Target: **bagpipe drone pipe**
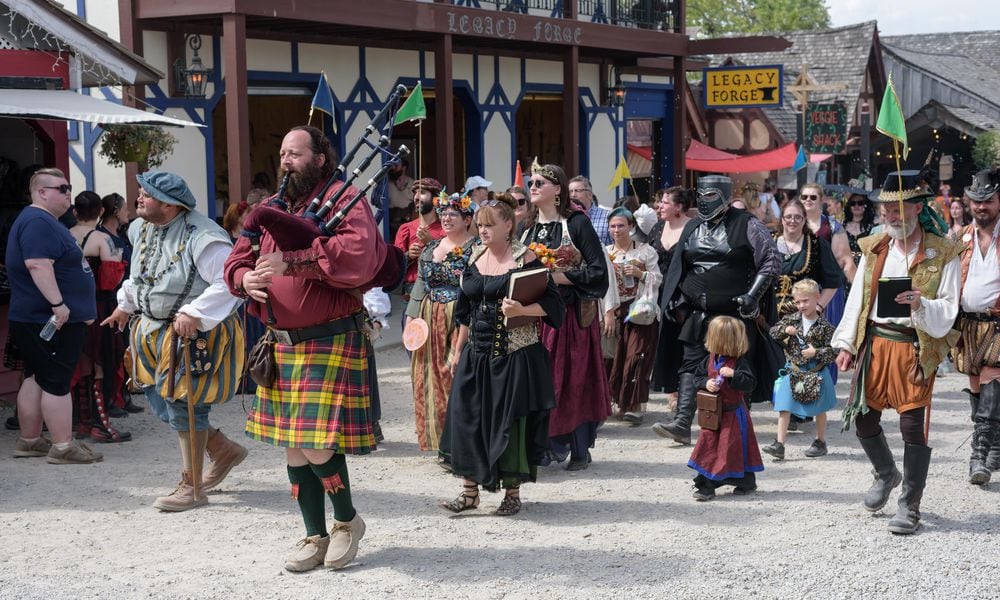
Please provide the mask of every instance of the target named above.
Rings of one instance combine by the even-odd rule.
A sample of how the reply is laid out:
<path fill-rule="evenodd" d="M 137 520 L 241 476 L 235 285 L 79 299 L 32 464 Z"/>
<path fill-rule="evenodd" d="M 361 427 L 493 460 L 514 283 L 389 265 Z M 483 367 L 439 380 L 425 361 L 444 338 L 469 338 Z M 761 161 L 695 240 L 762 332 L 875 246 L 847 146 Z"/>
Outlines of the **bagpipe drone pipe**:
<path fill-rule="evenodd" d="M 254 252 L 259 254 L 261 231 L 267 231 L 280 251 L 293 251 L 309 248 L 315 239 L 334 236 L 339 225 L 355 205 L 387 175 L 390 170 L 410 154 L 410 150 L 402 144 L 394 154 L 389 149 L 389 137 L 381 135 L 376 143 L 367 139 L 370 135 L 380 131 L 392 115 L 402 95 L 406 90 L 405 86 L 398 85 L 352 149 L 348 152 L 319 192 L 312 200 L 302 215 L 290 215 L 284 196 L 290 174 L 284 176 L 277 195 L 264 206 L 257 207 L 246 216 L 241 236 L 247 237 Z M 381 287 L 389 291 L 401 285 L 406 269 L 406 255 L 374 231 L 373 248 L 376 255 L 383 257 L 376 273 L 368 283 L 361 287 L 365 289 Z M 360 190 L 352 185 L 376 158 L 383 157 L 382 165 Z M 346 182 L 340 180 L 362 145 L 368 145 L 371 151 L 350 174 Z M 346 195 L 350 199 L 328 219 L 326 218 Z M 324 203 L 323 198 L 332 190 L 332 194 Z"/>

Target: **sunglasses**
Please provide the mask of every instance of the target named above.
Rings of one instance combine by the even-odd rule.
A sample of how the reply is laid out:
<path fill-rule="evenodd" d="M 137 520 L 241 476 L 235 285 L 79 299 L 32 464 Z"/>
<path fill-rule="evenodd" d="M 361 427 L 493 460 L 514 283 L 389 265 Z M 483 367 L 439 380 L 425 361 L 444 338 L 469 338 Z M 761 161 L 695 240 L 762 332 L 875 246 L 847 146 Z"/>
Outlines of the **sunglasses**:
<path fill-rule="evenodd" d="M 529 189 L 535 187 L 540 188 L 544 186 L 548 181 L 544 179 L 532 179 L 527 182 L 527 186 Z"/>
<path fill-rule="evenodd" d="M 863 201 L 854 201 L 848 202 L 849 206 L 864 206 L 868 203 L 867 202 L 862 200 Z"/>
<path fill-rule="evenodd" d="M 810 200 L 814 201 L 819 199 L 819 196 L 814 194 L 811 195 L 807 194 L 803 194 L 800 196 L 801 200 Z"/>
<path fill-rule="evenodd" d="M 524 198 L 516 198 L 518 206 L 525 206 L 527 202 L 528 201 Z"/>
<path fill-rule="evenodd" d="M 69 184 L 64 184 L 57 186 L 41 186 L 45 189 L 49 189 L 58 190 L 62 194 L 66 194 L 71 193 L 73 187 Z"/>

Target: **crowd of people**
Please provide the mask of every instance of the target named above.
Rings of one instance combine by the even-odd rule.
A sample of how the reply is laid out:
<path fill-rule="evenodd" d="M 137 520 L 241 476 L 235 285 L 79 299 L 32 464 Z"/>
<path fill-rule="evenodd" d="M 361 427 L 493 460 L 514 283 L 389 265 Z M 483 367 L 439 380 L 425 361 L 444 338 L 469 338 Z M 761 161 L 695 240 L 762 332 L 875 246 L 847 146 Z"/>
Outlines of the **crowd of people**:
<path fill-rule="evenodd" d="M 522 510 L 521 485 L 536 481 L 540 468 L 564 463 L 570 472 L 589 469 L 602 424 L 613 418 L 640 427 L 651 391 L 666 392 L 674 417 L 651 425 L 654 434 L 693 446 L 694 500 L 709 501 L 726 485 L 736 494 L 754 493 L 765 455 L 784 460 L 788 431 L 814 419 L 816 436 L 803 455 L 817 460 L 827 454 L 827 413 L 838 405 L 834 387 L 839 372 L 854 371 L 842 425 L 853 428 L 876 476 L 862 503 L 873 513 L 885 507 L 894 488 L 903 486 L 889 531 L 906 535 L 917 530 L 931 452 L 926 431 L 936 371 L 949 358 L 968 376 L 973 425 L 969 483 L 982 485 L 1000 465 L 1000 276 L 997 253 L 1000 207 L 1000 170 L 983 170 L 946 209 L 951 227 L 937 210 L 926 172 L 893 172 L 875 192 L 849 185 L 841 200 L 827 200 L 823 186 L 808 183 L 789 199 L 747 185 L 738 193 L 725 175 L 702 176 L 694 189 L 666 187 L 645 203 L 634 197 L 601 207 L 586 176 L 568 176 L 559 165 L 534 163 L 523 184 L 497 191 L 481 176 L 470 176 L 460 193 L 448 194 L 434 178 L 411 179 L 402 165 L 392 176 L 393 202 L 393 246 L 383 242 L 371 210 L 363 203 L 351 208 L 332 236 L 310 236 L 291 248 L 310 201 L 325 189 L 328 200 L 344 183 L 324 187 L 338 161 L 327 137 L 314 127 L 295 127 L 280 147 L 281 192 L 236 205 L 223 228 L 196 210 L 196 198 L 180 176 L 159 171 L 138 174 L 137 217 L 128 224 L 124 198 L 83 192 L 71 202 L 71 186 L 57 169 L 39 169 L 30 180 L 31 205 L 12 223 L 5 258 L 12 292 L 8 352 L 23 362 L 24 381 L 18 394 L 15 457 L 44 457 L 56 465 L 100 462 L 101 454 L 73 436 L 103 443 L 127 442 L 131 436 L 110 424 L 110 410 L 137 411 L 127 385 L 140 389 L 150 410 L 178 434 L 181 482 L 152 506 L 172 513 L 197 508 L 250 451 L 210 424 L 211 409 L 242 389 L 256 392 L 246 423 L 246 437 L 285 449 L 287 475 L 306 533 L 284 565 L 291 572 L 343 567 L 354 560 L 366 526 L 354 504 L 346 456 L 371 454 L 382 439 L 373 339 L 388 322 L 390 302 L 380 282 L 395 265 L 407 305 L 399 318 L 409 354 L 416 443 L 461 480 L 458 496 L 439 503 L 451 513 L 478 509 L 481 490 L 505 492 L 494 514 L 508 517 Z M 759 447 L 749 409 L 756 403 L 770 403 L 779 423 L 776 439 Z M 885 409 L 898 411 L 904 449 L 900 471 L 879 422 Z M 333 507 L 333 526 L 327 529 L 326 498 Z"/>

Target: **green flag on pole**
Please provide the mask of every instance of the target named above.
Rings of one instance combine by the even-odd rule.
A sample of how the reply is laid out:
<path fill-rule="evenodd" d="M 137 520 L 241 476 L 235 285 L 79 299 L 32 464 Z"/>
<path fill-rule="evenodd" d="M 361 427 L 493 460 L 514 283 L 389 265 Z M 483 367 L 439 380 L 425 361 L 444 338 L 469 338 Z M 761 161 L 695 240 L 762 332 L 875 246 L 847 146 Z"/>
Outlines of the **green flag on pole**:
<path fill-rule="evenodd" d="M 395 125 L 410 121 L 422 120 L 426 118 L 426 109 L 422 92 L 422 87 L 419 81 L 408 98 L 400 108 L 396 115 L 394 122 Z"/>
<path fill-rule="evenodd" d="M 882 101 L 876 125 L 876 130 L 896 141 L 901 145 L 901 152 L 905 161 L 908 154 L 907 136 L 904 118 L 899 100 L 890 75 Z"/>

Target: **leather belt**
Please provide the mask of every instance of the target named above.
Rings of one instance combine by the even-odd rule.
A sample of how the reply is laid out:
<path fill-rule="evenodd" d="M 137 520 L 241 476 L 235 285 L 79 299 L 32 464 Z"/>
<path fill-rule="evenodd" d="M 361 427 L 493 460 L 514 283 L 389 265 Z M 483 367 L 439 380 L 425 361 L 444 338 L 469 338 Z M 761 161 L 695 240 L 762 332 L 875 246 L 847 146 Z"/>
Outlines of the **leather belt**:
<path fill-rule="evenodd" d="M 977 312 L 973 313 L 962 311 L 960 311 L 959 316 L 970 320 L 984 322 L 995 322 L 1000 320 L 1000 316 L 994 314 L 990 312 Z"/>
<path fill-rule="evenodd" d="M 328 322 L 302 328 L 283 330 L 272 328 L 276 341 L 284 345 L 295 345 L 305 341 L 323 337 L 328 337 L 354 331 L 364 331 L 365 323 L 363 313 L 355 313 L 355 314 Z"/>

